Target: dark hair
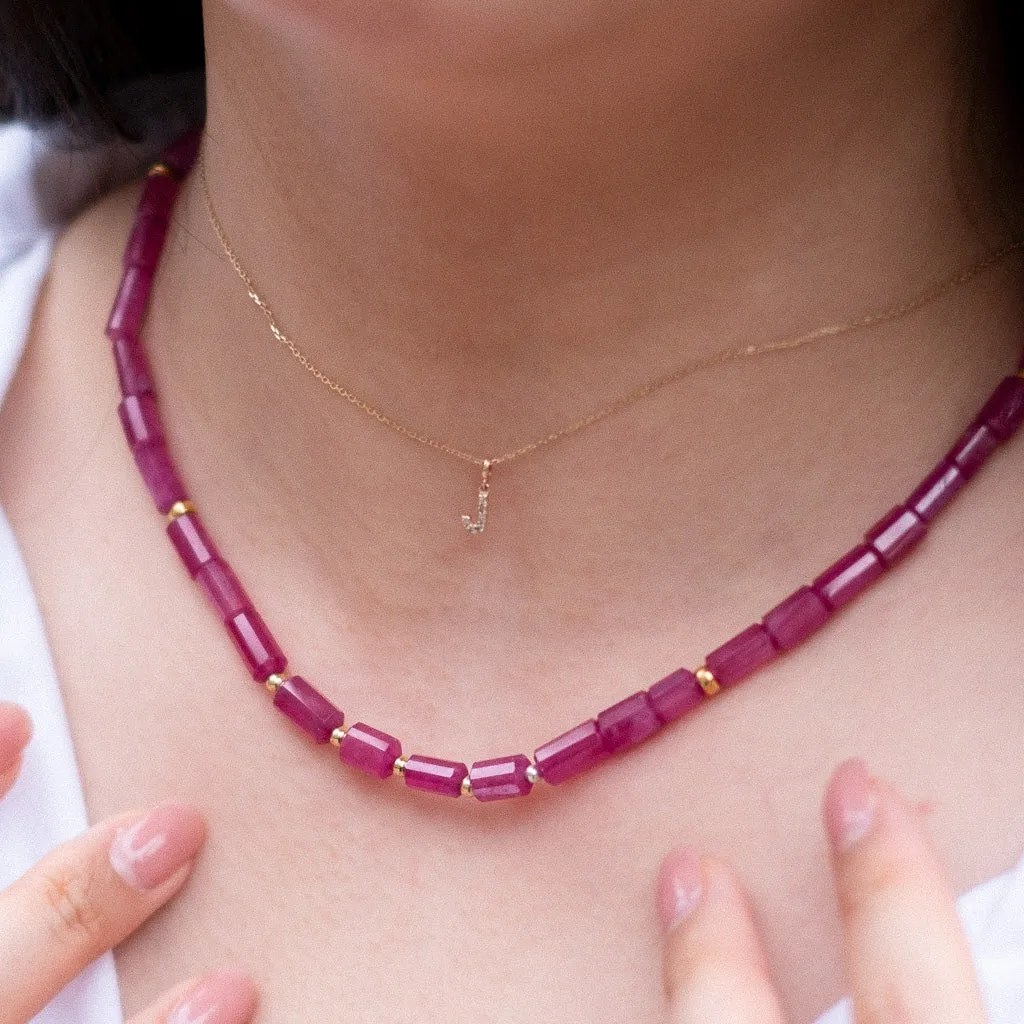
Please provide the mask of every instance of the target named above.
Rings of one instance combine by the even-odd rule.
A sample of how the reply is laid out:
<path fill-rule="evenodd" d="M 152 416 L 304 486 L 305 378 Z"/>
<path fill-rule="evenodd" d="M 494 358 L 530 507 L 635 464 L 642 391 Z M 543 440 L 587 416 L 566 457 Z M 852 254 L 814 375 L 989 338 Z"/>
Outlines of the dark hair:
<path fill-rule="evenodd" d="M 173 0 L 155 5 L 132 0 L 0 0 L 0 120 L 20 119 L 34 124 L 51 123 L 67 127 L 72 138 L 91 140 L 110 136 L 140 142 L 153 130 L 153 122 L 184 127 L 200 123 L 204 109 L 203 68 L 204 53 L 201 0 Z M 986 166 L 1001 208 L 1024 228 L 1024 25 L 1024 6 L 1020 0 L 973 0 L 963 71 L 975 86 L 965 115 L 975 156 Z"/>
<path fill-rule="evenodd" d="M 203 78 L 204 49 L 201 0 L 172 0 L 154 4 L 130 0 L 0 0 L 0 120 L 19 120 L 34 124 L 60 125 L 68 129 L 72 138 L 83 141 L 117 137 L 133 142 L 142 141 L 162 117 L 185 126 L 201 122 L 204 113 Z"/>

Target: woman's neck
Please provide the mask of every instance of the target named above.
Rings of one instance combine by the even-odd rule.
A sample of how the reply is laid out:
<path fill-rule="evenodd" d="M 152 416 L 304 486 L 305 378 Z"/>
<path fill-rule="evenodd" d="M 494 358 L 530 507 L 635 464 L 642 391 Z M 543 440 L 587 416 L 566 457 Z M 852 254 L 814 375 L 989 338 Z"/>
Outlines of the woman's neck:
<path fill-rule="evenodd" d="M 536 16 L 516 34 L 483 11 L 363 25 L 357 12 L 333 34 L 239 16 L 225 4 L 208 4 L 209 105 L 207 159 L 214 203 L 237 249 L 294 339 L 323 367 L 398 420 L 457 446 L 486 454 L 531 441 L 701 352 L 776 337 L 892 304 L 999 241 L 970 169 L 954 171 L 959 140 L 949 126 L 960 99 L 953 17 L 910 5 L 745 4 L 753 21 L 737 34 L 729 5 L 710 4 L 698 36 L 690 4 L 622 5 L 584 31 Z M 180 209 L 189 237 L 168 252 L 164 271 L 178 297 L 153 315 L 165 362 L 191 412 L 216 441 L 219 487 L 248 494 L 253 473 L 287 500 L 265 500 L 270 530 L 306 540 L 317 558 L 357 542 L 375 552 L 384 541 L 410 558 L 410 587 L 423 580 L 421 559 L 448 572 L 465 544 L 496 566 L 528 548 L 553 565 L 577 542 L 582 557 L 632 547 L 639 530 L 752 561 L 744 505 L 779 500 L 778 508 L 757 508 L 769 536 L 786 516 L 824 512 L 826 485 L 880 513 L 887 498 L 875 451 L 888 442 L 918 470 L 1010 356 L 1017 312 L 1007 274 L 998 273 L 894 328 L 693 378 L 540 455 L 500 468 L 486 537 L 466 538 L 457 514 L 475 511 L 475 471 L 391 433 L 320 386 L 275 345 L 215 243 L 193 181 Z"/>

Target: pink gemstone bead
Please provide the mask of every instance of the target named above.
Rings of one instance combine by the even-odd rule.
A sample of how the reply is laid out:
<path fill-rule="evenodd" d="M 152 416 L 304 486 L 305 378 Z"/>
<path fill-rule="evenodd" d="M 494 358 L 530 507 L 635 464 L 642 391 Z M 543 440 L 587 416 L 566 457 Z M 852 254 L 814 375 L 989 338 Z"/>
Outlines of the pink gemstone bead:
<path fill-rule="evenodd" d="M 329 741 L 334 730 L 343 725 L 345 715 L 302 677 L 294 676 L 277 687 L 274 696 L 274 704 L 293 722 L 312 736 L 317 743 L 322 744 Z"/>
<path fill-rule="evenodd" d="M 259 614 L 251 607 L 240 612 L 227 622 L 228 631 L 247 665 L 253 678 L 261 682 L 266 680 L 270 675 L 281 673 L 286 666 L 286 658 Z"/>
<path fill-rule="evenodd" d="M 527 795 L 532 789 L 532 784 L 525 773 L 531 762 L 524 754 L 475 762 L 469 770 L 473 796 L 482 801 L 489 801 Z"/>
<path fill-rule="evenodd" d="M 163 174 L 155 174 L 147 176 L 137 209 L 137 217 L 154 216 L 168 218 L 178 194 L 181 184 L 175 179 Z"/>
<path fill-rule="evenodd" d="M 790 650 L 799 644 L 815 631 L 825 624 L 830 614 L 829 607 L 819 594 L 809 587 L 805 586 L 800 588 L 765 615 L 763 624 L 774 644 L 781 650 Z"/>
<path fill-rule="evenodd" d="M 704 696 L 704 691 L 700 686 L 694 673 L 685 668 L 679 668 L 651 686 L 648 691 L 651 704 L 656 714 L 664 724 L 679 718 L 700 703 Z"/>
<path fill-rule="evenodd" d="M 777 656 L 778 652 L 764 626 L 759 623 L 749 627 L 709 654 L 705 660 L 706 665 L 722 688 L 734 685 Z"/>
<path fill-rule="evenodd" d="M 196 160 L 201 138 L 201 131 L 194 130 L 186 133 L 173 142 L 161 153 L 160 160 L 180 179 L 186 176 Z"/>
<path fill-rule="evenodd" d="M 879 554 L 886 566 L 894 564 L 922 540 L 927 530 L 927 525 L 915 511 L 904 506 L 896 506 L 873 527 L 869 530 L 865 537 L 866 542 Z"/>
<path fill-rule="evenodd" d="M 948 460 L 956 465 L 968 481 L 972 478 L 991 454 L 998 447 L 999 439 L 986 424 L 974 422 L 964 433 L 947 455 Z"/>
<path fill-rule="evenodd" d="M 186 500 L 186 491 L 177 474 L 176 469 L 165 446 L 162 442 L 137 445 L 132 451 L 140 473 L 159 511 L 165 515 L 176 502 Z"/>
<path fill-rule="evenodd" d="M 597 723 L 605 748 L 611 753 L 639 744 L 661 728 L 662 723 L 657 715 L 646 691 L 639 691 L 599 713 Z"/>
<path fill-rule="evenodd" d="M 123 396 L 136 395 L 152 391 L 152 382 L 147 360 L 141 345 L 135 336 L 117 335 L 112 339 L 112 349 L 121 389 Z"/>
<path fill-rule="evenodd" d="M 157 215 L 147 215 L 136 219 L 124 256 L 124 267 L 136 266 L 153 271 L 159 259 L 167 232 L 168 223 L 165 217 Z"/>
<path fill-rule="evenodd" d="M 865 545 L 859 545 L 841 558 L 814 580 L 812 586 L 834 611 L 846 604 L 884 572 L 884 565 L 877 552 Z"/>
<path fill-rule="evenodd" d="M 140 395 L 129 395 L 123 399 L 118 408 L 119 415 L 128 443 L 133 449 L 143 444 L 161 442 L 163 438 L 163 432 L 154 396 L 149 391 Z"/>
<path fill-rule="evenodd" d="M 944 458 L 921 483 L 907 500 L 906 507 L 913 509 L 927 524 L 935 517 L 963 487 L 967 480 L 956 466 Z"/>
<path fill-rule="evenodd" d="M 220 558 L 212 558 L 198 569 L 195 577 L 209 601 L 225 623 L 232 619 L 241 612 L 252 607 L 252 602 L 228 564 Z"/>
<path fill-rule="evenodd" d="M 539 773 L 548 783 L 556 785 L 584 771 L 608 756 L 596 720 L 590 719 L 548 742 L 535 751 L 534 762 Z"/>
<path fill-rule="evenodd" d="M 985 423 L 994 434 L 1002 441 L 1009 439 L 1024 421 L 1024 378 L 1015 375 L 1007 377 L 1000 383 L 988 400 L 977 417 L 977 421 Z"/>
<path fill-rule="evenodd" d="M 451 797 L 460 797 L 462 783 L 469 772 L 465 764 L 418 755 L 411 755 L 407 760 L 403 773 L 404 780 L 409 787 Z"/>
<path fill-rule="evenodd" d="M 378 778 L 385 778 L 392 774 L 395 760 L 401 755 L 401 746 L 398 739 L 362 723 L 356 723 L 349 728 L 341 742 L 339 749 L 340 761 Z"/>
<path fill-rule="evenodd" d="M 153 272 L 147 269 L 133 266 L 126 269 L 106 329 L 107 336 L 112 339 L 123 336 L 137 337 L 140 329 L 151 289 Z"/>
<path fill-rule="evenodd" d="M 187 513 L 177 517 L 167 525 L 167 532 L 179 556 L 191 576 L 195 577 L 202 567 L 217 557 L 217 552 L 200 519 L 196 513 Z"/>

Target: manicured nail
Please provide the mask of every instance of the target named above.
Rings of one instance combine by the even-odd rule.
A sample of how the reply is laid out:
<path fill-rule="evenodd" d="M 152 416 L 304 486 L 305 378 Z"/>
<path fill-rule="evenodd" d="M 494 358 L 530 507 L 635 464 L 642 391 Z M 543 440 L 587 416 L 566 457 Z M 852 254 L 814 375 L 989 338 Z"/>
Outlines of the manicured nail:
<path fill-rule="evenodd" d="M 703 882 L 699 856 L 692 848 L 680 847 L 671 853 L 663 860 L 659 873 L 657 892 L 658 910 L 663 929 L 667 932 L 677 925 L 692 913 L 699 903 L 703 893 Z"/>
<path fill-rule="evenodd" d="M 167 1024 L 247 1024 L 254 1014 L 257 1001 L 257 992 L 254 983 L 247 975 L 231 970 L 209 975 L 195 987 L 167 1017 Z"/>
<path fill-rule="evenodd" d="M 32 722 L 28 715 L 20 706 L 7 702 L 0 702 L 0 776 L 14 769 L 18 763 L 23 751 L 32 735 Z"/>
<path fill-rule="evenodd" d="M 110 847 L 110 861 L 114 869 L 125 881 L 136 889 L 147 890 L 162 884 L 195 857 L 205 837 L 205 826 L 202 818 L 194 808 L 181 804 L 170 803 L 159 806 L 133 825 L 119 828 Z"/>
<path fill-rule="evenodd" d="M 862 759 L 854 758 L 844 762 L 837 768 L 830 781 L 825 795 L 825 823 L 832 845 L 837 853 L 845 853 L 868 833 L 874 823 L 877 803 L 872 782 Z"/>

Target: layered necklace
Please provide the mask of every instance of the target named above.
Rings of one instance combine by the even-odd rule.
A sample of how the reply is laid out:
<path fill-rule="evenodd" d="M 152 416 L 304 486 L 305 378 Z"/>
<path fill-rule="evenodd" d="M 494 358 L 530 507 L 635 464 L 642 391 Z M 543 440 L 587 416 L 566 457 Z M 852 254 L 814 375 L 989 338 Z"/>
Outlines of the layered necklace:
<path fill-rule="evenodd" d="M 412 788 L 452 797 L 469 794 L 484 802 L 527 795 L 538 782 L 556 785 L 645 740 L 804 641 L 921 542 L 933 520 L 1024 421 L 1024 356 L 1015 373 L 1005 377 L 946 453 L 912 492 L 865 532 L 863 538 L 811 582 L 796 589 L 762 618 L 710 652 L 695 672 L 682 667 L 536 748 L 532 758 L 521 753 L 466 763 L 403 751 L 401 740 L 361 721 L 346 726 L 343 712 L 301 676 L 289 673 L 287 658 L 232 569 L 212 541 L 175 466 L 161 424 L 153 381 L 141 337 L 149 298 L 176 198 L 199 153 L 201 135 L 194 131 L 167 148 L 147 176 L 124 257 L 123 277 L 107 327 L 122 392 L 119 416 L 138 469 L 160 513 L 167 517 L 166 531 L 183 564 L 220 617 L 253 678 L 272 694 L 274 705 L 317 744 L 334 745 L 343 764 L 381 779 L 399 775 Z M 470 535 L 484 532 L 491 469 L 575 433 L 675 381 L 708 366 L 805 345 L 814 340 L 892 321 L 908 314 L 976 276 L 1022 244 L 1010 244 L 898 306 L 781 341 L 729 349 L 687 363 L 561 429 L 511 451 L 486 457 L 466 452 L 399 423 L 320 370 L 282 331 L 273 312 L 238 258 L 214 210 L 202 162 L 198 171 L 208 215 L 227 257 L 267 319 L 273 336 L 321 383 L 395 431 L 447 455 L 482 467 L 476 516 L 461 516 Z"/>

